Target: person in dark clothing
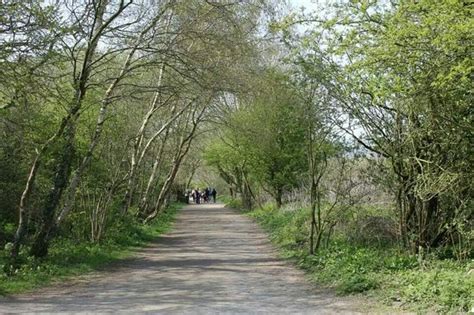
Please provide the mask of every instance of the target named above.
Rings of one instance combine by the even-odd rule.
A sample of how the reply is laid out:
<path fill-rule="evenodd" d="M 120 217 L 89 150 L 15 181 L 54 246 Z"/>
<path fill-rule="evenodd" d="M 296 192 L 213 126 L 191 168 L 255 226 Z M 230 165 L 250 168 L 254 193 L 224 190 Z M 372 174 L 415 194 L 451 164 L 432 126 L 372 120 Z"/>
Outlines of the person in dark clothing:
<path fill-rule="evenodd" d="M 196 194 L 195 201 L 196 199 L 196 204 L 200 204 L 201 194 L 199 190 L 196 190 Z"/>
<path fill-rule="evenodd" d="M 191 192 L 192 201 L 195 202 L 196 198 L 196 191 L 194 188 Z"/>
<path fill-rule="evenodd" d="M 210 192 L 209 188 L 205 188 L 204 195 L 204 201 L 207 203 L 209 200 Z"/>
<path fill-rule="evenodd" d="M 216 200 L 217 192 L 215 188 L 213 188 L 211 193 L 213 200 L 214 203 L 216 203 Z"/>

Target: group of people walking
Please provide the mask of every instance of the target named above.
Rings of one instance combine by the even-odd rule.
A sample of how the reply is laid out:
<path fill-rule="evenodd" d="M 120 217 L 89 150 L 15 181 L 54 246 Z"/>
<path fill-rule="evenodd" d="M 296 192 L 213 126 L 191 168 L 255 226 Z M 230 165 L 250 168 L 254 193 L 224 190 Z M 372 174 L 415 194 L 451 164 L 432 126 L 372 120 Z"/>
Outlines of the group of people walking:
<path fill-rule="evenodd" d="M 205 203 L 209 203 L 211 196 L 214 203 L 216 202 L 217 192 L 215 188 L 210 188 L 208 187 L 203 190 L 195 189 L 192 190 L 190 196 L 191 194 L 192 201 L 197 204 Z"/>

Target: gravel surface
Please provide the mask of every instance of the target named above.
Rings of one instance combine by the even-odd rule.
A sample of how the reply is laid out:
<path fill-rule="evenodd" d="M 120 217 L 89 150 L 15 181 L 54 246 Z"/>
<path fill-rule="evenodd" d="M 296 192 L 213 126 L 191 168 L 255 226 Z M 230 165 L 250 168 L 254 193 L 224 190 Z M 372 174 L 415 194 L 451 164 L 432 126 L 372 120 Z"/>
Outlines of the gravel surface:
<path fill-rule="evenodd" d="M 248 218 L 220 204 L 187 205 L 180 213 L 172 231 L 138 252 L 135 257 L 110 266 L 105 270 L 58 285 L 27 294 L 0 298 L 0 313 L 58 312 L 67 313 L 176 313 L 181 314 L 252 313 L 293 314 L 297 313 L 318 314 L 355 313 L 362 308 L 354 298 L 342 298 L 310 284 L 302 272 L 278 257 L 276 252 L 259 226 Z"/>

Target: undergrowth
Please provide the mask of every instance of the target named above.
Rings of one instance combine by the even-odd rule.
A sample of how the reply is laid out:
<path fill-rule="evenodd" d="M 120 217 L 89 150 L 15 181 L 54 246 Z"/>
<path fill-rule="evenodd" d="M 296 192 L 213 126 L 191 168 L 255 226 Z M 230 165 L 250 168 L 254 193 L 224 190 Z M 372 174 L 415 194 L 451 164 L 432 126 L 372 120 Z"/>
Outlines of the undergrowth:
<path fill-rule="evenodd" d="M 272 240 L 280 249 L 283 256 L 293 260 L 310 274 L 311 278 L 318 283 L 334 288 L 340 294 L 363 293 L 377 298 L 390 305 L 394 304 L 410 310 L 442 312 L 446 313 L 469 312 L 474 306 L 474 261 L 459 261 L 452 259 L 442 259 L 434 254 L 422 258 L 410 254 L 405 250 L 394 245 L 363 245 L 348 241 L 347 237 L 339 236 L 320 249 L 316 255 L 309 255 L 309 247 L 307 239 L 309 234 L 309 211 L 305 209 L 290 211 L 278 210 L 271 206 L 267 206 L 263 209 L 258 209 L 248 213 L 268 231 Z"/>
<path fill-rule="evenodd" d="M 0 295 L 18 293 L 30 290 L 58 280 L 63 280 L 69 277 L 86 273 L 97 269 L 111 262 L 131 256 L 134 248 L 145 244 L 170 229 L 177 212 L 182 206 L 178 204 L 173 204 L 149 225 L 144 225 L 132 220 L 123 220 L 119 226 L 114 227 L 114 231 L 110 233 L 105 241 L 98 243 L 80 242 L 64 237 L 56 239 L 51 245 L 49 254 L 46 258 L 38 259 L 27 255 L 26 248 L 22 248 L 20 252 L 20 266 L 10 275 L 3 272 L 5 265 L 9 262 L 7 250 L 0 250 Z"/>
<path fill-rule="evenodd" d="M 240 199 L 235 199 L 231 197 L 224 195 L 223 196 L 219 196 L 218 199 L 219 201 L 224 203 L 228 207 L 235 209 L 241 209 L 242 207 L 242 203 Z"/>

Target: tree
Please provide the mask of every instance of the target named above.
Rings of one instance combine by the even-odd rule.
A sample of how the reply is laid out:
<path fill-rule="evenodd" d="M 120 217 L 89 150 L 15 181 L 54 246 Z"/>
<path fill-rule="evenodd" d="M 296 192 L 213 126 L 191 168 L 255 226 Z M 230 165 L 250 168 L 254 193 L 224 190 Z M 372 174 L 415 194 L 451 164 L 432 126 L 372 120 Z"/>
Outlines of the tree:
<path fill-rule="evenodd" d="M 295 93 L 288 84 L 285 77 L 277 72 L 268 71 L 254 86 L 256 91 L 250 95 L 242 98 L 242 104 L 227 118 L 226 127 L 227 132 L 223 135 L 223 144 L 220 148 L 223 152 L 216 154 L 208 154 L 209 162 L 215 165 L 224 178 L 242 193 L 246 189 L 250 189 L 249 178 L 257 183 L 273 197 L 278 207 L 282 206 L 284 193 L 300 185 L 301 174 L 306 171 L 305 144 L 305 131 L 302 123 L 303 119 L 301 107 Z M 237 156 L 231 162 L 224 160 L 230 155 Z M 218 160 L 224 158 L 223 162 Z M 230 150 L 230 154 L 225 151 Z"/>
<path fill-rule="evenodd" d="M 412 248 L 439 246 L 447 241 L 449 233 L 462 233 L 461 226 L 472 220 L 472 211 L 468 209 L 472 199 L 472 186 L 468 180 L 473 169 L 465 166 L 472 161 L 472 114 L 469 109 L 472 96 L 469 76 L 472 69 L 472 59 L 468 54 L 472 23 L 469 6 L 461 1 L 444 1 L 440 2 L 422 1 L 384 4 L 362 1 L 353 1 L 336 6 L 334 18 L 323 20 L 316 17 L 306 18 L 305 21 L 314 23 L 314 31 L 305 38 L 297 61 L 305 75 L 315 78 L 325 86 L 339 107 L 341 113 L 335 120 L 337 124 L 366 149 L 381 156 L 397 187 L 395 197 L 399 211 L 400 229 L 404 242 Z"/>
<path fill-rule="evenodd" d="M 85 38 L 87 42 L 84 51 L 83 60 L 77 65 L 78 72 L 73 74 L 74 78 L 72 83 L 73 91 L 73 95 L 68 107 L 67 114 L 63 119 L 56 132 L 40 149 L 32 165 L 29 178 L 23 196 L 28 196 L 30 187 L 33 183 L 40 159 L 49 146 L 59 138 L 61 138 L 61 148 L 58 153 L 58 161 L 55 166 L 55 172 L 53 180 L 53 185 L 46 198 L 42 211 L 42 222 L 31 248 L 32 255 L 39 257 L 47 256 L 49 234 L 54 225 L 55 215 L 55 211 L 59 204 L 63 192 L 67 185 L 71 171 L 71 163 L 73 159 L 75 150 L 74 145 L 76 134 L 76 125 L 83 103 L 85 97 L 89 87 L 89 82 L 99 41 L 107 29 L 113 22 L 132 2 L 121 1 L 110 17 L 106 17 L 105 13 L 108 5 L 108 1 L 102 1 L 96 6 L 92 10 L 93 21 L 90 25 L 89 35 Z M 24 211 L 24 197 L 20 202 L 20 212 Z"/>

